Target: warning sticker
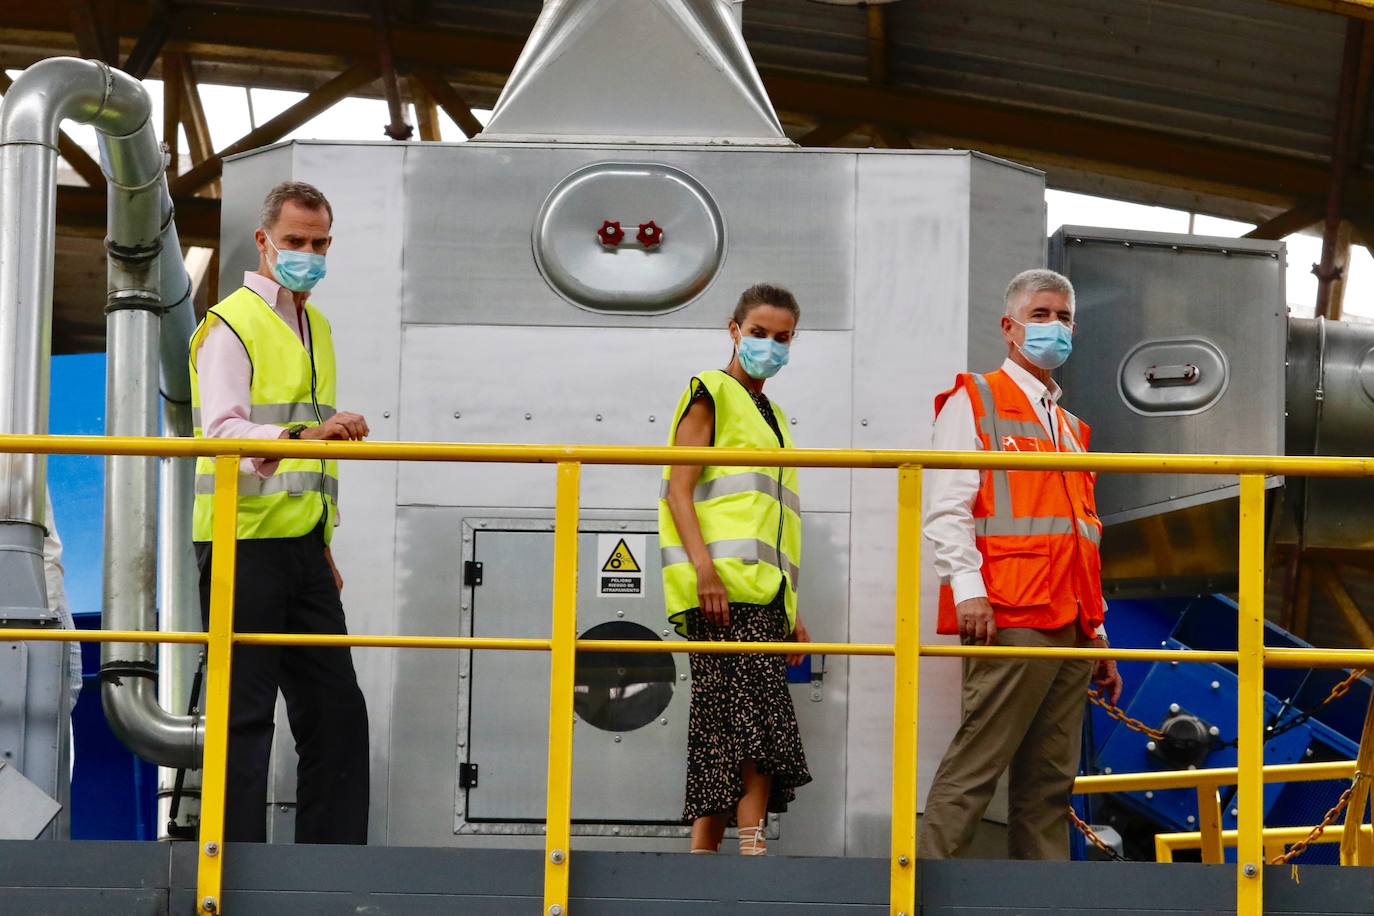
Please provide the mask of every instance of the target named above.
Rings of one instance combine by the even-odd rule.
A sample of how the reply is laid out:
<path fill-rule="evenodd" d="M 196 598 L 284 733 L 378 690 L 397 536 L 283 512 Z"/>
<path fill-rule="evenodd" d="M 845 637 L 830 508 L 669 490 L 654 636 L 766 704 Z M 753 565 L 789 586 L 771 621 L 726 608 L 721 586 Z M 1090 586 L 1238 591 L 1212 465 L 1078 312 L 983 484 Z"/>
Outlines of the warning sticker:
<path fill-rule="evenodd" d="M 644 555 L 646 537 L 642 534 L 599 534 L 598 539 L 598 596 L 643 596 L 643 569 L 640 560 Z"/>

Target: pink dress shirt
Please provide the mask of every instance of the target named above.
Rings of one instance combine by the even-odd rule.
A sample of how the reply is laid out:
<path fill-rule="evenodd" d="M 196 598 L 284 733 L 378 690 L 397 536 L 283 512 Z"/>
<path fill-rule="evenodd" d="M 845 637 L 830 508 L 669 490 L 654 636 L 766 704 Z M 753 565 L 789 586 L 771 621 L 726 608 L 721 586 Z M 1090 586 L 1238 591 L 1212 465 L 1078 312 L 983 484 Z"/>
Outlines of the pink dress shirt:
<path fill-rule="evenodd" d="M 280 426 L 253 423 L 250 419 L 250 384 L 252 368 L 247 352 L 235 333 L 221 322 L 214 322 L 204 336 L 195 359 L 199 380 L 203 435 L 216 438 L 280 438 L 283 431 Z M 296 306 L 292 293 L 271 279 L 254 272 L 245 272 L 243 285 L 267 302 L 301 340 L 304 347 L 309 345 L 309 322 L 302 309 Z M 274 473 L 278 463 L 277 459 L 246 458 L 241 461 L 241 472 L 267 478 Z"/>

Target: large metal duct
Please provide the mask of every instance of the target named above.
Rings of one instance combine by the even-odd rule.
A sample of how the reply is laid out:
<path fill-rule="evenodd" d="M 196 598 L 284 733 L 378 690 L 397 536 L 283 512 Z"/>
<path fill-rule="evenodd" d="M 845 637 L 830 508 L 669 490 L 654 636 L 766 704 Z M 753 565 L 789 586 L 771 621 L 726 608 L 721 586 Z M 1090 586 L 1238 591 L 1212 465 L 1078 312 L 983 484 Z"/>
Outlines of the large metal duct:
<path fill-rule="evenodd" d="M 46 429 L 55 221 L 55 166 L 59 123 L 68 118 L 97 127 L 109 190 L 107 374 L 107 434 L 124 436 L 157 436 L 159 384 L 169 400 L 168 434 L 189 432 L 186 348 L 193 322 L 189 280 L 182 261 L 165 176 L 165 158 L 151 123 L 150 99 L 138 81 L 99 62 L 55 57 L 32 66 L 14 82 L 0 111 L 0 382 L 10 393 L 0 404 L 0 433 L 43 433 Z M 104 625 L 110 629 L 157 629 L 158 514 L 157 459 L 124 456 L 106 459 L 104 586 Z M 157 703 L 155 646 L 141 643 L 106 643 L 102 652 L 103 702 L 111 729 L 137 754 L 160 765 L 198 767 L 202 732 L 194 718 L 170 715 Z M 0 457 L 0 517 L 9 539 L 22 550 L 0 552 L 0 577 L 9 594 L 42 604 L 41 537 L 45 461 L 39 456 Z M 168 528 L 184 537 L 190 492 L 181 469 L 168 503 L 178 519 Z M 174 552 L 169 575 L 182 583 L 167 599 L 183 596 L 192 571 L 186 548 Z"/>
<path fill-rule="evenodd" d="M 475 140 L 532 142 L 568 141 L 745 145 L 789 145 L 745 43 L 741 28 L 741 0 L 545 0 L 543 10 L 498 100 L 486 129 Z"/>

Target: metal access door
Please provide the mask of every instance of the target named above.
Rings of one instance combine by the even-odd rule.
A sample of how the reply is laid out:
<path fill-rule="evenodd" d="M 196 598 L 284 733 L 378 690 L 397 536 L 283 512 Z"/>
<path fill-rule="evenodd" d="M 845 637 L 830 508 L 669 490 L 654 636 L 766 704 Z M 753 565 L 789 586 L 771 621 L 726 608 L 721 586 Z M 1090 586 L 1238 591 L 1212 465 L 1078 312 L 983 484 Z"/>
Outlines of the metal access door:
<path fill-rule="evenodd" d="M 582 653 L 577 662 L 574 725 L 573 820 L 598 833 L 592 825 L 674 825 L 681 824 L 690 682 L 686 658 L 674 655 Z M 469 689 L 467 746 L 460 746 L 460 830 L 482 830 L 482 825 L 542 823 L 545 812 L 549 658 L 546 652 L 473 652 Z M 578 635 L 583 637 L 613 639 L 677 639 L 665 622 L 656 534 L 644 523 L 584 521 L 579 540 Z M 548 522 L 506 521 L 481 522 L 473 529 L 473 545 L 472 590 L 472 635 L 545 638 L 550 634 L 554 536 Z"/>

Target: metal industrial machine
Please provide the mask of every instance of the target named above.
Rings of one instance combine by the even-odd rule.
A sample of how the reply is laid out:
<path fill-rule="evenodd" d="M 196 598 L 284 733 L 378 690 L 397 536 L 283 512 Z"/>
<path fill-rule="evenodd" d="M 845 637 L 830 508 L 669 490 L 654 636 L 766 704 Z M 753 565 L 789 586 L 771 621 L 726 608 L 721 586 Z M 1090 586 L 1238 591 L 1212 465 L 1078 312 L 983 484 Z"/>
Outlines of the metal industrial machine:
<path fill-rule="evenodd" d="M 1006 280 L 1046 261 L 1043 175 L 1006 161 L 961 151 L 799 150 L 785 138 L 748 55 L 731 0 L 549 0 L 485 133 L 468 144 L 289 143 L 227 159 L 224 170 L 221 295 L 258 263 L 252 237 L 264 192 L 284 178 L 307 180 L 330 196 L 337 220 L 328 276 L 313 299 L 331 319 L 340 365 L 338 405 L 367 415 L 376 439 L 484 442 L 659 443 L 688 378 L 727 359 L 726 323 L 740 290 L 763 279 L 791 287 L 804 312 L 792 364 L 770 387 L 806 447 L 907 448 L 926 445 L 934 395 L 965 367 L 993 368 L 1005 353 L 998 326 Z M 1075 409 L 1093 422 L 1095 451 L 1367 453 L 1374 410 L 1374 335 L 1367 328 L 1290 320 L 1284 311 L 1282 245 L 1066 228 L 1054 238 L 1049 259 L 1079 287 L 1079 351 L 1062 376 Z M 97 123 L 112 180 L 109 433 L 156 434 L 159 367 L 167 433 L 187 435 L 185 353 L 192 317 L 146 98 L 132 81 L 93 62 L 41 63 L 16 84 L 0 113 L 0 370 L 0 432 L 43 432 L 50 265 L 51 185 L 50 132 L 63 115 Z M 530 466 L 358 462 L 341 467 L 342 527 L 333 547 L 348 580 L 344 600 L 355 632 L 522 637 L 547 633 L 552 548 L 552 469 Z M 373 719 L 373 843 L 401 846 L 539 847 L 549 664 L 545 655 L 357 649 L 354 656 Z M 573 806 L 580 849 L 679 850 L 689 669 L 682 657 L 605 655 L 578 661 Z M 873 659 L 811 658 L 792 687 L 815 781 L 771 828 L 774 850 L 788 855 L 884 856 L 888 842 L 891 667 Z M 1168 599 L 1227 590 L 1234 576 L 1234 491 L 1210 476 L 1102 480 L 1108 585 L 1153 613 Z M 803 614 L 817 640 L 891 642 L 895 558 L 892 474 L 876 471 L 803 470 Z M 196 629 L 199 617 L 189 552 L 190 468 L 168 460 L 159 487 L 153 460 L 123 457 L 108 462 L 105 627 L 143 629 L 163 628 Z M 663 618 L 655 532 L 656 468 L 594 468 L 583 475 L 579 634 L 595 638 L 674 639 Z M 107 714 L 123 740 L 164 767 L 195 767 L 201 738 L 197 717 L 181 716 L 194 650 L 164 650 L 159 704 L 153 678 L 159 667 L 146 645 L 110 644 L 103 655 Z M 37 565 L 43 461 L 0 457 L 0 580 L 9 590 L 1 623 L 47 621 Z M 40 743 L 13 766 L 57 798 L 61 711 L 49 695 L 59 661 L 29 646 L 24 675 L 0 652 L 0 698 L 25 697 L 23 714 L 0 704 L 0 747 Z M 1295 493 L 1276 479 L 1274 535 L 1300 549 L 1366 547 L 1372 532 L 1341 481 Z M 958 666 L 950 659 L 924 659 L 921 674 L 921 795 L 958 717 Z M 272 839 L 290 840 L 294 758 L 283 728 L 273 754 Z M 1194 617 L 1190 639 L 1224 639 Z M 1175 624 L 1136 628 L 1185 642 Z M 922 579 L 933 607 L 936 578 L 928 567 Z"/>

